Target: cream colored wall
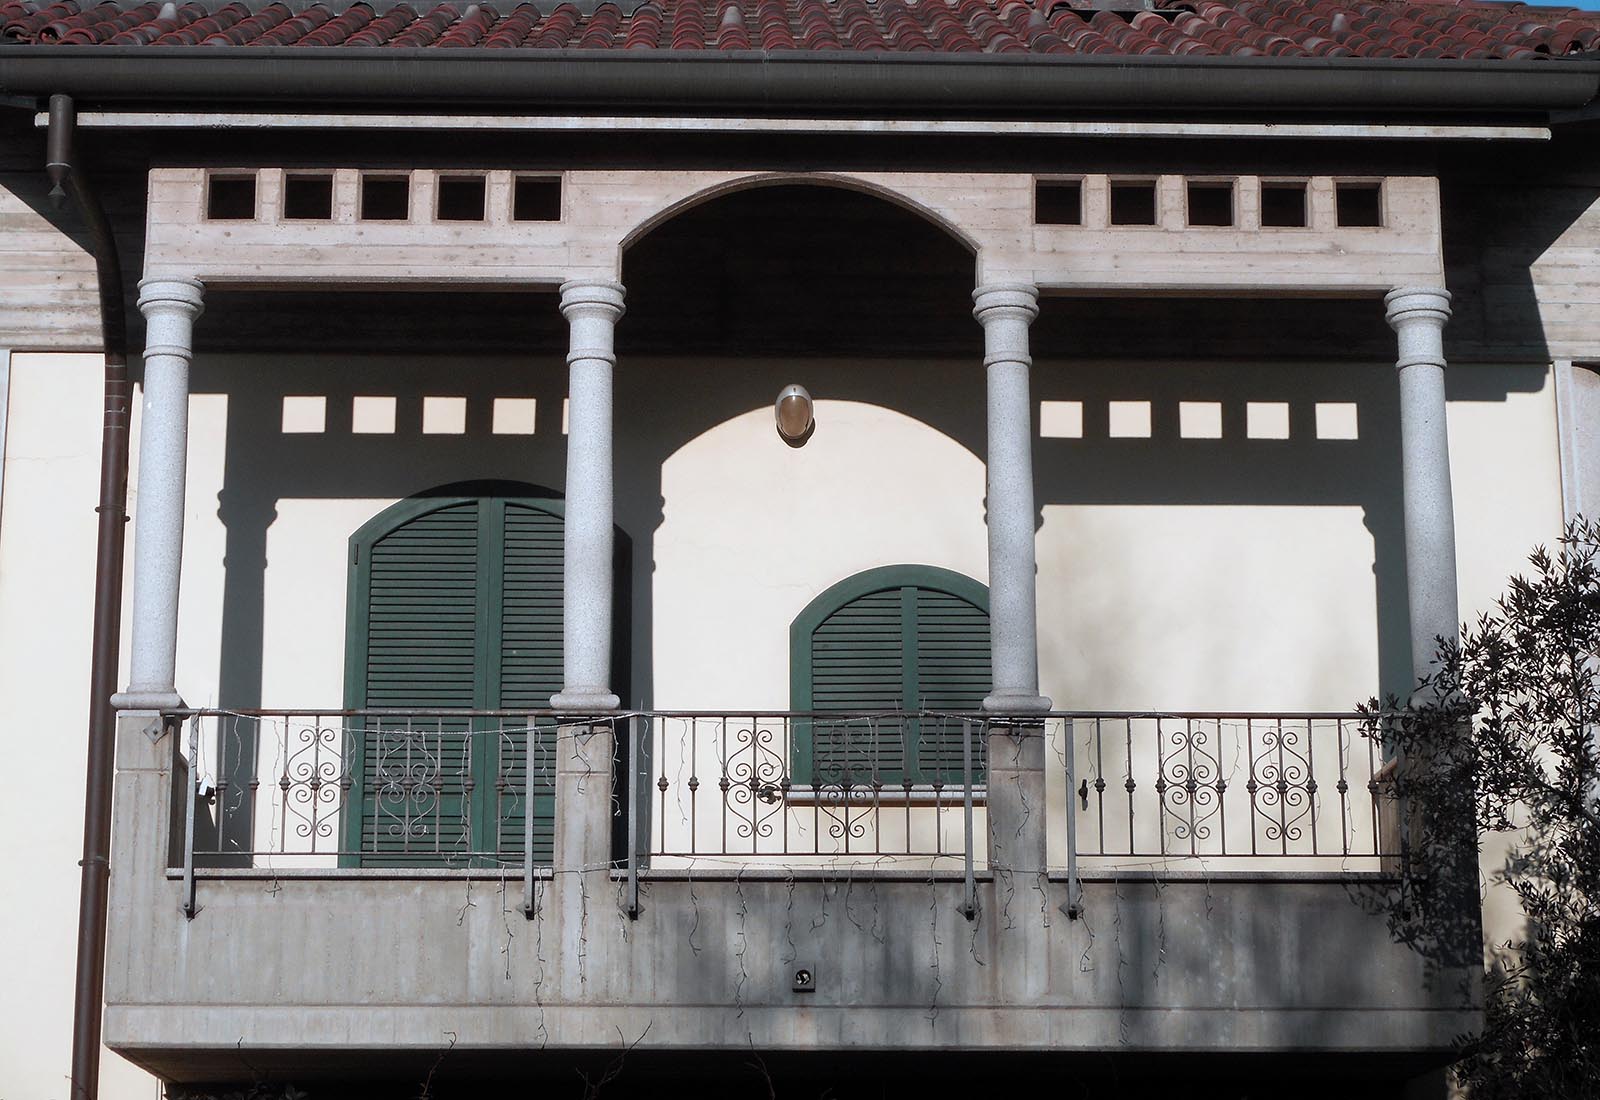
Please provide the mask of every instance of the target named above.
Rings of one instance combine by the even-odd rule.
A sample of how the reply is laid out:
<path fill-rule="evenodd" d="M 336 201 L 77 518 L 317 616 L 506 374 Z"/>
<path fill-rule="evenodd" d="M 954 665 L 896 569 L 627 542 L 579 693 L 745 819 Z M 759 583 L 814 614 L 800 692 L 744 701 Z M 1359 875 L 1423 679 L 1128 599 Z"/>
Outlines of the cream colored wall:
<path fill-rule="evenodd" d="M 986 580 L 982 464 L 969 445 L 893 407 L 822 396 L 812 442 L 793 451 L 776 439 L 768 409 L 753 402 L 668 449 L 661 467 L 662 524 L 654 534 L 652 642 L 656 707 L 788 706 L 788 622 L 827 585 L 861 569 L 897 562 L 935 563 Z M 1039 536 L 1041 668 L 1044 689 L 1064 708 L 1344 708 L 1373 691 L 1377 663 L 1372 538 L 1353 506 L 1296 506 L 1056 504 L 1045 507 Z M 8 981 L 0 989 L 0 1095 L 65 1096 L 83 751 L 82 716 L 90 615 L 100 375 L 96 356 L 15 356 L 0 545 L 0 713 L 35 744 L 34 767 L 4 773 L 0 825 L 29 842 L 11 847 L 6 867 L 39 901 L 0 909 Z M 1553 390 L 1547 372 L 1538 388 L 1512 386 L 1503 400 L 1452 400 L 1450 411 L 1463 613 L 1491 600 L 1534 543 L 1554 538 L 1561 513 Z M 362 496 L 346 499 L 283 498 L 267 534 L 261 701 L 267 706 L 338 705 L 342 698 L 346 556 L 349 533 L 394 498 Z M 179 686 L 193 704 L 217 701 L 226 533 L 217 499 L 224 486 L 228 394 L 203 392 L 193 397 Z M 148 1096 L 154 1085 L 118 1058 L 106 1061 L 107 1097 Z M 1501 367 L 1452 367 L 1460 392 L 1495 388 Z M 559 468 L 542 452 L 524 476 L 559 485 Z M 1489 898 L 1490 935 L 1505 929 L 1506 907 Z M 418 437 L 419 453 L 451 443 Z"/>
<path fill-rule="evenodd" d="M 82 821 L 87 697 L 95 552 L 102 370 L 99 356 L 63 354 L 13 355 L 4 455 L 5 483 L 0 522 L 0 727 L 12 764 L 0 771 L 0 836 L 6 837 L 3 860 L 5 901 L 0 908 L 0 1095 L 9 1100 L 67 1100 Z M 106 1100 L 147 1100 L 160 1094 L 153 1078 L 109 1052 L 102 1059 L 101 1096 Z"/>
<path fill-rule="evenodd" d="M 915 564 L 941 566 L 987 583 L 986 532 L 983 523 L 984 467 L 980 458 L 938 430 L 893 410 L 857 402 L 818 400 L 816 432 L 803 448 L 791 449 L 778 438 L 770 409 L 756 409 L 707 430 L 670 457 L 662 469 L 664 521 L 655 538 L 655 702 L 660 709 L 739 707 L 782 710 L 790 706 L 789 624 L 812 599 L 839 580 L 880 565 Z"/>
<path fill-rule="evenodd" d="M 1470 619 L 1504 593 L 1507 577 L 1528 572 L 1527 554 L 1537 544 L 1552 546 L 1563 527 L 1559 448 L 1553 374 L 1548 374 L 1539 392 L 1513 395 L 1503 406 L 1458 402 L 1449 405 L 1453 486 L 1455 497 L 1460 603 L 1463 619 Z M 1519 903 L 1511 889 L 1492 883 L 1509 845 L 1508 837 L 1486 837 L 1480 863 L 1485 882 L 1483 919 L 1486 946 L 1525 936 Z M 1491 371 L 1491 367 L 1464 367 L 1460 371 Z"/>

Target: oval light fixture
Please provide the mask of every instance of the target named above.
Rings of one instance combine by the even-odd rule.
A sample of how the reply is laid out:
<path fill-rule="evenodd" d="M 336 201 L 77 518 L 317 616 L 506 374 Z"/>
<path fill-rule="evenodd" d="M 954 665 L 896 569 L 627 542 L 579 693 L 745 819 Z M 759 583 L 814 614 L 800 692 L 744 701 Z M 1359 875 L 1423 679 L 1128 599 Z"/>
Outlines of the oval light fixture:
<path fill-rule="evenodd" d="M 775 420 L 778 433 L 785 443 L 792 447 L 802 447 L 814 431 L 814 408 L 812 399 L 807 390 L 798 384 L 790 384 L 781 391 L 775 403 Z"/>

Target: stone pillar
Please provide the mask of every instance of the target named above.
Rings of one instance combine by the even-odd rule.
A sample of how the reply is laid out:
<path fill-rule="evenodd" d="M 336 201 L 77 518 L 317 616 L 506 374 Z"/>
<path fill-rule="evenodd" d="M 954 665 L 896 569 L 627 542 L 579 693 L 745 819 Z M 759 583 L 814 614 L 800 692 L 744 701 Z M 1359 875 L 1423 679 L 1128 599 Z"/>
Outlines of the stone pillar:
<path fill-rule="evenodd" d="M 614 328 L 624 311 L 624 287 L 612 281 L 576 280 L 561 285 L 561 311 L 570 324 L 568 422 L 564 546 L 563 688 L 550 700 L 556 709 L 588 712 L 615 709 L 620 702 L 610 689 L 613 583 L 613 409 Z"/>
<path fill-rule="evenodd" d="M 612 827 L 615 802 L 613 798 L 613 766 L 617 733 L 609 722 L 563 725 L 558 729 L 556 751 L 554 866 L 558 872 L 607 872 L 612 858 Z"/>
<path fill-rule="evenodd" d="M 1410 287 L 1393 290 L 1385 298 L 1388 322 L 1397 334 L 1405 553 L 1413 672 L 1419 681 L 1433 668 L 1438 637 L 1457 640 L 1459 628 L 1454 521 L 1448 447 L 1444 374 L 1443 328 L 1450 315 L 1450 294 L 1442 288 Z"/>
<path fill-rule="evenodd" d="M 1029 326 L 1038 313 L 1037 288 L 1031 285 L 987 285 L 974 291 L 974 315 L 984 328 L 987 389 L 987 513 L 992 661 L 992 694 L 982 702 L 986 710 L 1004 713 L 1047 711 L 1052 703 L 1039 693 L 1036 624 L 1035 569 L 1035 515 L 1032 470 L 1032 420 L 1029 390 Z"/>
<path fill-rule="evenodd" d="M 138 303 L 147 325 L 136 510 L 130 674 L 127 690 L 113 697 L 113 704 L 123 710 L 159 710 L 183 706 L 175 684 L 178 604 L 185 510 L 189 373 L 193 350 L 193 323 L 202 311 L 203 285 L 189 279 L 147 279 L 141 282 Z"/>

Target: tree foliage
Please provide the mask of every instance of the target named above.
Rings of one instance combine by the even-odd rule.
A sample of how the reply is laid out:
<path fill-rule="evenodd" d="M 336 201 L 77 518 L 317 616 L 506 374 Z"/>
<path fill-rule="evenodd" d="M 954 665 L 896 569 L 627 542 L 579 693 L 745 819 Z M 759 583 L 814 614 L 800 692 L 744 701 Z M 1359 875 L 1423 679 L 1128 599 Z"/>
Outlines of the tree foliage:
<path fill-rule="evenodd" d="M 1397 877 L 1383 898 L 1383 910 L 1396 937 L 1449 966 L 1475 967 L 1484 957 L 1478 923 L 1480 841 L 1498 833 L 1507 845 L 1506 859 L 1487 876 L 1488 889 L 1508 889 L 1520 908 L 1520 928 L 1511 938 L 1488 945 L 1482 1031 L 1462 1039 L 1456 1077 L 1472 1099 L 1600 1097 L 1600 705 L 1600 523 L 1578 522 L 1569 527 L 1553 553 L 1539 547 L 1530 557 L 1531 575 L 1515 577 L 1493 608 L 1464 630 L 1459 645 L 1441 639 L 1434 672 L 1406 704 L 1367 704 L 1368 730 L 1391 755 L 1401 843 Z"/>

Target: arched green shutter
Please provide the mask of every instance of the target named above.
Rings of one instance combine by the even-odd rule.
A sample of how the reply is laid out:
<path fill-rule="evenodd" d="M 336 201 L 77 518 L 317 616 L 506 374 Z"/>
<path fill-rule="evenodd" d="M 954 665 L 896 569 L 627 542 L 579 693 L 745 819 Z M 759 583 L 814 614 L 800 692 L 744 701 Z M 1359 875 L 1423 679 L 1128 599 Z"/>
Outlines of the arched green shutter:
<path fill-rule="evenodd" d="M 836 784 L 960 782 L 963 773 L 962 722 L 931 716 L 903 719 L 885 712 L 906 711 L 958 712 L 979 710 L 991 683 L 987 590 L 969 578 L 933 567 L 895 566 L 861 573 L 830 588 L 803 611 L 792 626 L 792 705 L 799 710 L 849 712 L 858 718 L 836 722 L 820 719 L 795 723 L 794 771 L 797 781 Z M 976 775 L 981 777 L 982 737 L 974 741 Z"/>
<path fill-rule="evenodd" d="M 361 568 L 366 628 L 358 642 L 363 652 L 360 706 L 371 708 L 472 708 L 481 696 L 478 651 L 480 636 L 480 503 L 472 500 L 426 511 L 369 543 Z M 422 723 L 383 719 L 363 722 L 361 759 L 358 764 L 359 832 L 356 843 L 369 865 L 459 862 L 470 843 L 474 763 L 465 721 Z"/>
<path fill-rule="evenodd" d="M 561 678 L 562 520 L 559 502 L 488 497 L 404 501 L 377 517 L 352 539 L 350 656 L 346 700 L 352 708 L 545 709 Z M 361 852 L 358 862 L 369 865 L 466 865 L 476 852 L 521 853 L 528 744 L 519 721 L 369 719 L 364 723 L 359 758 L 353 765 L 345 848 Z M 548 864 L 553 844 L 553 727 L 536 732 L 533 861 Z"/>
<path fill-rule="evenodd" d="M 563 519 L 550 501 L 537 505 L 508 500 L 504 514 L 504 545 L 499 662 L 499 709 L 549 709 L 551 696 L 560 689 L 562 676 L 563 556 Z M 540 727 L 535 746 L 534 821 L 534 859 L 539 863 L 551 862 L 554 837 L 554 727 Z M 520 796 L 526 777 L 526 740 L 502 738 L 501 773 L 506 781 L 499 818 L 500 850 L 520 851 L 524 826 Z"/>

